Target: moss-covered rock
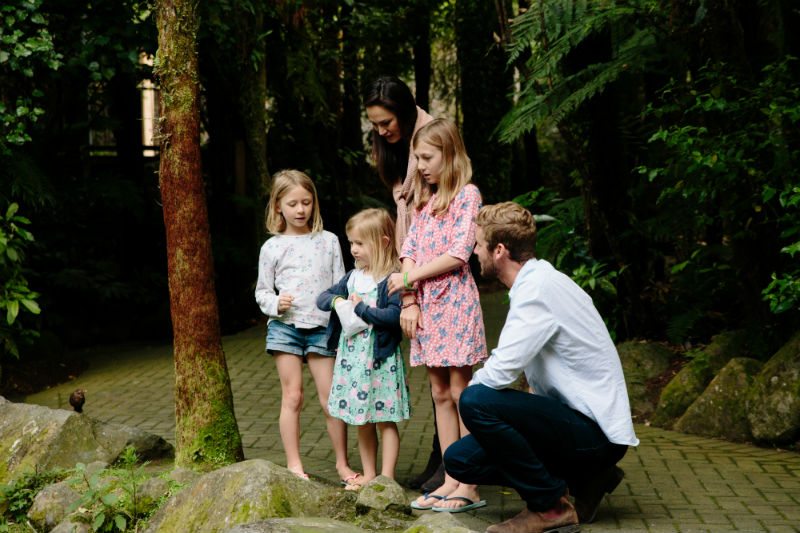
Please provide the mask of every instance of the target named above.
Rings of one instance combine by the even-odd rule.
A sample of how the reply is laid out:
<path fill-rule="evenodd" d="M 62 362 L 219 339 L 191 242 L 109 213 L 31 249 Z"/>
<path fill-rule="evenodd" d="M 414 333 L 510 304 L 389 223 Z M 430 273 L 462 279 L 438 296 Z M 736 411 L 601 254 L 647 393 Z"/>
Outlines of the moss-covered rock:
<path fill-rule="evenodd" d="M 356 511 L 364 515 L 371 510 L 385 511 L 390 510 L 406 514 L 410 514 L 411 510 L 409 504 L 405 491 L 395 480 L 385 476 L 378 476 L 363 486 L 360 491 L 356 503 Z"/>
<path fill-rule="evenodd" d="M 706 346 L 689 353 L 690 360 L 661 391 L 655 412 L 651 421 L 654 426 L 668 428 L 672 428 L 674 424 L 686 411 L 691 404 L 699 398 L 713 378 L 731 359 L 739 357 L 750 357 L 759 359 L 763 351 L 762 344 L 749 332 L 742 330 L 722 332 L 712 337 L 711 342 Z"/>
<path fill-rule="evenodd" d="M 735 330 L 722 332 L 712 337 L 711 342 L 702 351 L 704 354 L 703 358 L 707 363 L 713 375 L 717 374 L 731 359 L 745 357 L 760 359 L 761 352 L 754 336 L 745 330 Z"/>
<path fill-rule="evenodd" d="M 669 369 L 670 363 L 675 355 L 673 351 L 661 344 L 642 341 L 627 341 L 617 346 L 624 373 L 633 417 L 638 421 L 650 419 L 657 406 L 648 389 L 648 382 L 664 373 Z"/>
<path fill-rule="evenodd" d="M 710 383 L 706 389 L 691 405 L 675 424 L 674 429 L 678 431 L 710 437 L 715 437 L 737 442 L 751 441 L 751 433 L 746 414 L 746 395 L 755 375 L 759 372 L 764 363 L 750 358 L 735 358 L 730 360 Z"/>
<path fill-rule="evenodd" d="M 448 513 L 425 513 L 418 519 L 407 529 L 402 533 L 472 533 L 475 531 L 465 524 L 455 515 Z"/>
<path fill-rule="evenodd" d="M 96 461 L 113 463 L 127 446 L 133 445 L 140 457 L 154 458 L 172 455 L 172 446 L 161 438 L 138 429 L 115 424 L 108 424 L 75 412 L 29 404 L 11 403 L 0 397 L 0 448 L 3 452 L 0 462 L 0 483 L 6 483 L 14 480 L 24 472 L 38 470 L 66 469 L 74 467 L 78 463 L 88 464 Z"/>
<path fill-rule="evenodd" d="M 688 407 L 700 396 L 713 377 L 709 366 L 696 360 L 692 360 L 683 367 L 661 391 L 656 409 L 651 422 L 656 427 L 671 428 L 675 421 L 683 415 Z"/>
<path fill-rule="evenodd" d="M 67 480 L 44 487 L 36 496 L 27 515 L 31 523 L 40 531 L 49 531 L 67 518 L 71 506 L 80 500 L 81 496 Z"/>
<path fill-rule="evenodd" d="M 328 518 L 277 518 L 239 525 L 225 531 L 225 533 L 362 533 L 366 533 L 366 530 L 357 527 L 350 523 L 338 521 Z"/>
<path fill-rule="evenodd" d="M 48 533 L 89 533 L 91 529 L 90 525 L 84 522 L 75 522 L 68 518 L 60 523 Z"/>
<path fill-rule="evenodd" d="M 746 410 L 753 436 L 756 440 L 772 444 L 791 444 L 800 439 L 800 333 L 796 333 L 773 357 L 768 360 L 754 380 L 753 384 L 747 396 Z"/>
<path fill-rule="evenodd" d="M 151 519 L 146 532 L 201 531 L 211 533 L 224 531 L 236 525 L 276 518 L 301 517 L 334 517 L 336 512 L 328 507 L 329 502 L 337 500 L 330 494 L 338 490 L 313 481 L 301 480 L 284 468 L 264 460 L 248 460 L 204 474 L 190 486 L 168 500 Z"/>

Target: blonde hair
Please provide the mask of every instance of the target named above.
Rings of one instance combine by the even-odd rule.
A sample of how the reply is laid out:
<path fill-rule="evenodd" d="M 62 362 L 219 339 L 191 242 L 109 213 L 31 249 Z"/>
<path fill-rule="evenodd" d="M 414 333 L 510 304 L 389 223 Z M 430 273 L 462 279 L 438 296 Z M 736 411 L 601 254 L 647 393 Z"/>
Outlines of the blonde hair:
<path fill-rule="evenodd" d="M 535 219 L 529 211 L 515 202 L 504 202 L 498 204 L 483 206 L 476 217 L 476 225 L 482 229 L 488 251 L 493 251 L 497 245 L 502 243 L 509 252 L 510 258 L 515 261 L 521 263 L 535 257 L 536 234 L 537 232 Z"/>
<path fill-rule="evenodd" d="M 265 211 L 265 224 L 267 232 L 273 234 L 283 233 L 286 229 L 286 221 L 282 214 L 278 212 L 280 201 L 292 188 L 299 186 L 311 193 L 313 200 L 312 215 L 309 219 L 309 228 L 312 233 L 323 231 L 323 224 L 319 209 L 319 204 L 316 190 L 312 180 L 308 175 L 298 170 L 286 169 L 278 172 L 273 175 L 269 201 Z"/>
<path fill-rule="evenodd" d="M 439 118 L 430 122 L 419 130 L 412 139 L 412 146 L 415 150 L 420 142 L 428 144 L 442 152 L 442 167 L 439 182 L 434 192 L 433 186 L 428 184 L 420 175 L 415 187 L 415 196 L 418 200 L 417 209 L 422 209 L 436 192 L 438 193 L 432 206 L 432 214 L 436 216 L 446 212 L 453 199 L 463 187 L 471 182 L 472 170 L 471 163 L 466 151 L 462 138 L 455 124 L 450 120 Z"/>
<path fill-rule="evenodd" d="M 395 246 L 395 223 L 387 210 L 382 208 L 369 208 L 361 211 L 350 217 L 346 224 L 345 230 L 349 240 L 355 232 L 370 250 L 371 260 L 369 271 L 375 279 L 380 279 L 399 269 L 398 253 Z M 356 261 L 356 267 L 361 268 L 367 266 Z"/>

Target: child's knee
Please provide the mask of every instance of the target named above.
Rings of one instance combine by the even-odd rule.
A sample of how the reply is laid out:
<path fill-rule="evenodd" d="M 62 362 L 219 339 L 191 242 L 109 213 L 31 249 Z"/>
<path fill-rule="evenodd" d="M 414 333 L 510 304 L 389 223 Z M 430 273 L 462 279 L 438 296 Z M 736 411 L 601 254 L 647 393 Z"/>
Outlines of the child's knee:
<path fill-rule="evenodd" d="M 431 393 L 433 400 L 436 404 L 441 404 L 448 403 L 452 401 L 451 391 L 449 386 L 443 385 L 431 386 Z"/>
<path fill-rule="evenodd" d="M 302 407 L 304 399 L 304 394 L 302 390 L 284 390 L 282 394 L 282 407 L 287 408 L 293 411 L 299 411 Z"/>

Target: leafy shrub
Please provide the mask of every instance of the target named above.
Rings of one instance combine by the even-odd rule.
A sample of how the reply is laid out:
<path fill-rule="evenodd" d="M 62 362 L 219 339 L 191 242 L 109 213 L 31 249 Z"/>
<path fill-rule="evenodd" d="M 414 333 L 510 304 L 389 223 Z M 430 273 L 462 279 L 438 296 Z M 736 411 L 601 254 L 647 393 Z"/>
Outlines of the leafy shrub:
<path fill-rule="evenodd" d="M 638 167 L 638 173 L 660 190 L 656 208 L 671 215 L 660 219 L 659 231 L 672 234 L 668 276 L 670 295 L 666 305 L 673 320 L 671 340 L 680 341 L 694 333 L 704 335 L 727 324 L 763 322 L 766 308 L 759 300 L 764 297 L 773 313 L 797 310 L 800 299 L 800 271 L 789 259 L 800 250 L 800 217 L 796 216 L 800 201 L 798 167 L 800 163 L 800 94 L 797 59 L 787 57 L 765 68 L 758 83 L 736 75 L 724 63 L 710 63 L 684 80 L 674 80 L 665 86 L 657 103 L 649 105 L 645 115 L 661 124 L 649 139 L 651 151 L 645 160 L 652 162 Z"/>
<path fill-rule="evenodd" d="M 561 200 L 556 193 L 546 188 L 541 188 L 516 197 L 514 201 L 530 210 L 535 216 L 537 223 L 537 257 L 548 261 L 557 269 L 567 274 L 582 288 L 591 295 L 612 335 L 615 339 L 619 314 L 616 281 L 623 269 L 617 270 L 609 268 L 606 264 L 597 260 L 590 254 L 583 221 L 583 204 L 580 197 Z"/>
<path fill-rule="evenodd" d="M 70 512 L 78 511 L 78 519 L 87 522 L 93 531 L 104 532 L 123 532 L 136 529 L 138 522 L 146 516 L 141 505 L 139 490 L 142 483 L 148 478 L 143 469 L 147 463 L 137 466 L 138 458 L 133 447 L 127 447 L 121 455 L 118 468 L 102 470 L 89 474 L 84 464 L 77 464 L 76 469 L 76 477 L 71 480 L 71 484 L 81 492 L 81 498 L 71 506 Z"/>
<path fill-rule="evenodd" d="M 30 289 L 23 273 L 24 250 L 27 244 L 33 241 L 35 237 L 24 227 L 31 223 L 28 219 L 17 214 L 20 205 L 12 202 L 4 212 L 0 212 L 0 280 L 3 280 L 0 290 L 0 341 L 2 348 L 0 355 L 9 355 L 19 358 L 19 341 L 35 337 L 38 333 L 34 326 L 26 323 L 19 314 L 21 313 L 37 315 L 41 312 L 37 302 L 38 294 Z"/>
<path fill-rule="evenodd" d="M 62 470 L 38 471 L 38 469 L 32 472 L 26 473 L 12 483 L 5 485 L 0 485 L 0 519 L 0 532 L 11 531 L 9 524 L 25 524 L 27 520 L 27 513 L 32 505 L 35 497 L 41 489 L 48 485 L 61 481 L 68 475 L 67 471 Z"/>

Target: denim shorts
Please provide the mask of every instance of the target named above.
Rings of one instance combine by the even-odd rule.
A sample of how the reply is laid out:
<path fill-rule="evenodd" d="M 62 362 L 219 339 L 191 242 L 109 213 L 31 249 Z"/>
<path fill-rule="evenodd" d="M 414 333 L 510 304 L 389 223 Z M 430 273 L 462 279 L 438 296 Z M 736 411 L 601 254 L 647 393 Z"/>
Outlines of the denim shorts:
<path fill-rule="evenodd" d="M 274 355 L 276 352 L 292 354 L 306 358 L 310 353 L 331 357 L 335 356 L 335 352 L 327 349 L 328 337 L 325 326 L 308 329 L 302 329 L 290 324 L 286 324 L 278 320 L 271 320 L 268 325 L 266 340 L 266 351 Z"/>

